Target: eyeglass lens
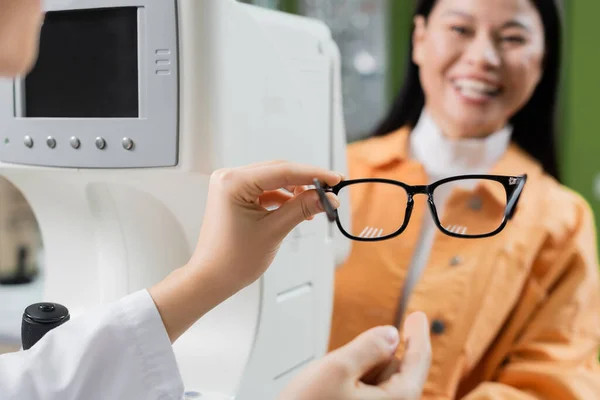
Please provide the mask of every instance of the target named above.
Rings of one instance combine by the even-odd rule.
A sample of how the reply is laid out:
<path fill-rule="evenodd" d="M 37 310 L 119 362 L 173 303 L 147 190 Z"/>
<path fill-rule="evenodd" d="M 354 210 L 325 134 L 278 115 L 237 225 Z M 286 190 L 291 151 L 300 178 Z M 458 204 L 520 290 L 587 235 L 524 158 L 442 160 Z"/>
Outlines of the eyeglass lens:
<path fill-rule="evenodd" d="M 341 227 L 352 237 L 377 239 L 387 237 L 399 230 L 404 224 L 406 213 L 406 206 L 408 202 L 408 194 L 403 187 L 387 183 L 369 182 L 352 184 L 344 187 L 339 191 L 338 196 L 341 204 L 346 205 L 351 204 L 353 208 L 360 208 L 361 211 L 350 227 L 345 226 L 341 220 Z M 384 204 L 382 209 L 380 204 Z"/>
<path fill-rule="evenodd" d="M 447 231 L 464 236 L 472 236 L 488 234 L 497 230 L 503 224 L 507 202 L 505 189 L 501 183 L 491 180 L 465 179 L 445 183 L 437 187 L 433 192 L 433 200 L 441 227 Z"/>

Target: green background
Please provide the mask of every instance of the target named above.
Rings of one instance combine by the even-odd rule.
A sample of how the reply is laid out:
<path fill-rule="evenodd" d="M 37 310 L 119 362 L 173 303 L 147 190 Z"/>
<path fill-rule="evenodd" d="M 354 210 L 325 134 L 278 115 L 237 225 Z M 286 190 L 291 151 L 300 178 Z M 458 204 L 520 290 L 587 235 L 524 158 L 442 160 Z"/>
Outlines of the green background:
<path fill-rule="evenodd" d="M 596 219 L 596 226 L 600 226 L 600 204 L 598 194 L 594 193 L 594 182 L 600 171 L 600 162 L 597 158 L 600 151 L 600 136 L 597 132 L 598 120 L 600 113 L 598 98 L 600 91 L 600 59 L 598 39 L 600 39 L 600 0 L 565 0 L 567 29 L 565 38 L 564 67 L 564 84 L 561 99 L 561 121 L 559 134 L 561 170 L 564 183 L 584 196 L 593 208 Z"/>

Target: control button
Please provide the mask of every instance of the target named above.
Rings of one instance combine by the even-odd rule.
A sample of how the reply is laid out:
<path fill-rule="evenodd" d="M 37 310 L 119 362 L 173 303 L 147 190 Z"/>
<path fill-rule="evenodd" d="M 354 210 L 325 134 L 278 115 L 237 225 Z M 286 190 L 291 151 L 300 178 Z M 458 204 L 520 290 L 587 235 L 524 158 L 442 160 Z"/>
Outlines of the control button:
<path fill-rule="evenodd" d="M 125 137 L 122 141 L 123 148 L 127 150 L 131 150 L 132 149 L 134 144 L 132 140 L 130 138 Z"/>
<path fill-rule="evenodd" d="M 32 138 L 29 136 L 25 136 L 24 141 L 25 146 L 29 148 L 32 148 L 34 143 Z"/>
<path fill-rule="evenodd" d="M 48 146 L 48 147 L 52 148 L 52 149 L 56 147 L 56 141 L 53 137 L 49 136 L 50 137 L 47 137 L 46 143 Z"/>
<path fill-rule="evenodd" d="M 459 256 L 455 256 L 450 259 L 450 265 L 453 266 L 457 266 L 461 264 L 462 262 L 462 258 Z"/>
<path fill-rule="evenodd" d="M 75 137 L 71 137 L 70 140 L 70 144 L 74 149 L 78 149 L 79 148 L 81 144 L 79 139 Z"/>
<path fill-rule="evenodd" d="M 440 335 L 444 333 L 446 328 L 444 322 L 438 319 L 434 319 L 431 325 L 431 332 L 435 335 Z"/>
<path fill-rule="evenodd" d="M 106 142 L 103 138 L 99 137 L 97 137 L 95 141 L 96 147 L 101 150 L 105 148 L 106 146 Z"/>

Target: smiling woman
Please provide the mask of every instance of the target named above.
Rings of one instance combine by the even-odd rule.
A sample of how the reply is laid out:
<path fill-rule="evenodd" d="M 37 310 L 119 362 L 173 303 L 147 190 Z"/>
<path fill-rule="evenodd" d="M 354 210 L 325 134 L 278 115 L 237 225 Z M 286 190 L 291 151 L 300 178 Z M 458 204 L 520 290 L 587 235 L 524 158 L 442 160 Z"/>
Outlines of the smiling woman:
<path fill-rule="evenodd" d="M 534 6 L 528 1 L 515 2 L 496 0 L 483 1 L 444 1 L 432 11 L 427 20 L 421 15 L 416 18 L 413 59 L 419 67 L 421 80 L 426 100 L 426 107 L 431 111 L 434 118 L 441 121 L 441 127 L 446 135 L 453 138 L 464 137 L 485 136 L 503 127 L 508 119 L 518 111 L 530 98 L 542 75 L 542 65 L 544 54 L 544 37 L 542 21 Z"/>
<path fill-rule="evenodd" d="M 412 217 L 406 230 L 396 238 L 384 241 L 355 241 L 347 262 L 337 272 L 330 349 L 339 347 L 370 326 L 401 323 L 399 310 L 424 310 L 431 322 L 433 362 L 423 399 L 528 399 L 535 398 L 568 400 L 600 398 L 600 375 L 597 357 L 600 333 L 600 293 L 594 219 L 586 201 L 559 184 L 555 150 L 555 106 L 559 72 L 561 28 L 559 10 L 554 0 L 419 0 L 415 11 L 409 62 L 404 83 L 389 113 L 370 138 L 349 145 L 349 179 L 380 178 L 401 181 L 409 185 L 423 185 L 455 175 L 488 174 L 529 177 L 514 218 L 502 233 L 490 238 L 466 240 L 442 234 L 427 211 L 427 202 L 434 202 L 443 229 L 450 230 L 468 225 L 465 220 L 484 227 L 494 223 L 494 204 L 478 186 L 456 185 L 443 194 L 415 197 Z M 408 194 L 400 190 L 391 195 L 365 185 L 354 185 L 348 189 L 352 208 L 352 227 L 360 230 L 364 226 L 384 228 L 404 213 Z M 405 289 L 413 294 L 405 305 L 401 295 Z"/>

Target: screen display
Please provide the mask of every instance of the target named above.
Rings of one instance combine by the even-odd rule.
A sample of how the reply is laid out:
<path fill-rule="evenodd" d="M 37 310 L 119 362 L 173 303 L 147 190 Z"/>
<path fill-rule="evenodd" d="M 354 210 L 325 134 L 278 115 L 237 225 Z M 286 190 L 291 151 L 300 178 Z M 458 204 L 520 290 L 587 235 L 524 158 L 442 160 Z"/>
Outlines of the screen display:
<path fill-rule="evenodd" d="M 35 66 L 24 82 L 24 117 L 37 118 L 139 118 L 138 29 L 138 12 L 136 7 L 115 8 L 48 12 L 42 29 L 39 58 Z"/>

